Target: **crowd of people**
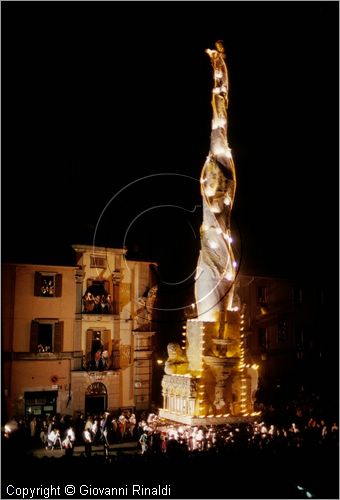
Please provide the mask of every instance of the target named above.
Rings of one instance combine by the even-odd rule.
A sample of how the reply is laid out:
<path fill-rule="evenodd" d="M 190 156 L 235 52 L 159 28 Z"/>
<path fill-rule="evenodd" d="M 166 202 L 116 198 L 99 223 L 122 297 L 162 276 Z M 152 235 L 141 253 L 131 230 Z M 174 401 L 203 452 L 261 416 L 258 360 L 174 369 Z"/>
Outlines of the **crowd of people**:
<path fill-rule="evenodd" d="M 111 295 L 107 293 L 92 293 L 87 290 L 83 297 L 83 312 L 87 314 L 112 314 L 112 302 Z"/>
<path fill-rule="evenodd" d="M 15 433 L 22 435 L 22 441 L 29 439 L 28 447 L 35 447 L 44 446 L 48 451 L 56 448 L 65 449 L 65 453 L 71 454 L 75 445 L 83 445 L 87 456 L 91 455 L 92 445 L 98 445 L 102 444 L 108 447 L 113 444 L 129 441 L 136 443 L 136 451 L 142 454 L 147 453 L 165 453 L 176 448 L 189 452 L 204 451 L 214 448 L 242 446 L 250 448 L 255 446 L 261 448 L 268 446 L 276 447 L 329 446 L 338 446 L 338 436 L 339 430 L 337 422 L 311 416 L 305 417 L 299 408 L 295 415 L 295 421 L 289 422 L 285 425 L 263 421 L 244 422 L 222 425 L 214 425 L 194 426 L 171 423 L 159 418 L 157 414 L 142 412 L 137 419 L 134 413 L 124 411 L 118 416 L 107 411 L 98 415 L 86 415 L 79 413 L 74 417 L 67 415 L 63 416 L 59 414 L 46 418 L 40 418 L 35 416 L 27 417 L 17 420 L 13 419 L 4 426 L 5 437 L 9 437 Z"/>
<path fill-rule="evenodd" d="M 285 417 L 293 415 L 295 420 L 278 421 L 272 409 L 267 407 L 258 421 L 248 421 L 223 425 L 188 426 L 160 419 L 156 413 L 106 412 L 96 415 L 85 415 L 80 412 L 73 416 L 56 414 L 47 418 L 29 417 L 10 421 L 4 428 L 8 449 L 13 445 L 30 458 L 28 467 L 32 467 L 39 462 L 39 468 L 48 478 L 50 467 L 53 473 L 60 468 L 60 474 L 70 474 L 74 480 L 78 471 L 82 480 L 85 471 L 91 477 L 101 477 L 103 467 L 107 472 L 111 466 L 117 475 L 128 482 L 132 470 L 134 478 L 140 476 L 145 482 L 148 477 L 163 477 L 182 488 L 177 470 L 186 469 L 186 476 L 199 477 L 213 470 L 215 476 L 227 474 L 232 477 L 242 469 L 249 479 L 249 483 L 232 485 L 231 497 L 256 498 L 254 491 L 258 489 L 261 498 L 276 497 L 270 483 L 285 479 L 287 488 L 280 486 L 286 498 L 295 498 L 294 494 L 301 493 L 301 498 L 305 498 L 305 487 L 322 493 L 326 490 L 336 494 L 338 487 L 337 475 L 338 465 L 338 422 L 321 415 L 313 415 L 305 409 L 290 407 Z M 62 458 L 53 458 L 56 454 L 49 452 L 43 459 L 35 457 L 30 451 L 34 448 L 65 449 Z M 209 497 L 208 483 L 200 489 L 198 484 L 190 485 L 196 496 L 202 491 L 205 497 Z M 115 444 L 130 442 L 128 454 Z M 190 493 L 180 489 L 182 497 Z M 16 450 L 14 457 L 17 464 L 18 454 Z M 75 468 L 70 467 L 70 463 L 75 464 Z M 273 421 L 267 416 L 273 415 Z M 297 486 L 303 488 L 297 492 Z"/>

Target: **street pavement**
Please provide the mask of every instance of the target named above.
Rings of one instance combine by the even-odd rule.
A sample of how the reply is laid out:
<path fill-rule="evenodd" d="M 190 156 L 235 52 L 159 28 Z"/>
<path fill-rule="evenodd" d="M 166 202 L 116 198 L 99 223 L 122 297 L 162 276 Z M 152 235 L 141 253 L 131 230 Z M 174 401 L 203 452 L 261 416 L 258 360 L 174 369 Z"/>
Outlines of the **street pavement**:
<path fill-rule="evenodd" d="M 111 444 L 109 448 L 109 454 L 114 456 L 118 453 L 129 454 L 135 454 L 137 451 L 137 442 L 125 442 L 123 443 L 115 444 Z M 41 448 L 32 450 L 32 454 L 38 458 L 49 457 L 53 457 L 57 458 L 61 457 L 65 455 L 65 449 L 61 449 L 58 447 L 52 450 L 46 450 L 45 448 Z M 79 456 L 85 453 L 85 445 L 75 445 L 73 451 L 73 456 Z M 92 455 L 96 454 L 100 455 L 104 454 L 104 445 L 92 445 Z"/>

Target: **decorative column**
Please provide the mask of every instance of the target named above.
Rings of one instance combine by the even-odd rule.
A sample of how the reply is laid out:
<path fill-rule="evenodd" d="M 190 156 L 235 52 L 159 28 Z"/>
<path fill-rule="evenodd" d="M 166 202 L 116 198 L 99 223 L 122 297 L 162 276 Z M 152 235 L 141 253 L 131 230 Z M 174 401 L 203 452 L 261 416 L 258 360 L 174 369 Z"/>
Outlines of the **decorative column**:
<path fill-rule="evenodd" d="M 120 312 L 120 299 L 119 286 L 122 279 L 122 274 L 120 270 L 114 270 L 111 275 L 112 279 L 112 283 L 113 291 L 112 289 L 113 313 L 115 314 L 119 314 Z"/>
<path fill-rule="evenodd" d="M 83 293 L 83 283 L 85 275 L 84 270 L 79 266 L 74 272 L 74 277 L 76 285 L 76 309 L 74 330 L 73 343 L 73 348 L 74 354 L 79 354 L 74 356 L 72 369 L 80 369 L 82 365 L 82 309 L 83 305 L 82 301 Z"/>
<path fill-rule="evenodd" d="M 76 314 L 80 314 L 82 313 L 83 305 L 82 301 L 83 293 L 83 283 L 85 275 L 85 273 L 83 269 L 79 267 L 74 271 L 74 277 L 76 285 Z"/>
<path fill-rule="evenodd" d="M 152 347 L 152 338 L 156 332 L 145 332 L 133 331 L 134 343 L 134 349 L 133 353 L 134 365 L 133 372 L 134 380 L 137 380 L 141 383 L 138 386 L 134 383 L 134 396 L 136 409 L 149 409 L 151 401 L 152 377 L 152 367 L 153 363 L 152 354 L 153 354 Z"/>

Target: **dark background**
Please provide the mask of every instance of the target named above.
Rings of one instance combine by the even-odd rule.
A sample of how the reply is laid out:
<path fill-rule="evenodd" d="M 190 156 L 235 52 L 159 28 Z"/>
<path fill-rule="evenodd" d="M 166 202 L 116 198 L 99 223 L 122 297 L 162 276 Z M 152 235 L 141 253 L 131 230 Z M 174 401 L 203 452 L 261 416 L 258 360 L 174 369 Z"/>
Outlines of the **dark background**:
<path fill-rule="evenodd" d="M 338 252 L 338 2 L 332 2 L 121 2 L 56 2 L 2 2 L 2 261 L 75 265 L 72 243 L 84 243 L 120 247 L 126 242 L 129 257 L 158 261 L 162 281 L 181 281 L 195 269 L 199 246 L 199 230 L 202 214 L 198 179 L 209 148 L 212 74 L 209 59 L 203 51 L 219 39 L 224 40 L 230 79 L 229 110 L 229 139 L 237 171 L 238 183 L 233 216 L 233 229 L 243 272 L 319 280 L 337 292 Z M 194 178 L 157 175 L 126 186 L 139 178 L 162 173 L 175 173 Z M 158 208 L 143 212 L 158 205 L 176 205 L 180 208 Z M 125 238 L 126 229 L 137 216 Z"/>

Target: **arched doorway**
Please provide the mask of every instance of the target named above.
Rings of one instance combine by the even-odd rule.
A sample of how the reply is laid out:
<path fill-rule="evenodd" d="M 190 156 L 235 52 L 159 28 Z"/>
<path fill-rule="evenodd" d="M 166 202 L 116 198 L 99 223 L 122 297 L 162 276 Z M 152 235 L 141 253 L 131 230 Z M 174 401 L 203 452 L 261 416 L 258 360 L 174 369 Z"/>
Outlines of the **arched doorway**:
<path fill-rule="evenodd" d="M 106 387 L 103 383 L 99 382 L 95 382 L 89 386 L 86 391 L 85 398 L 85 413 L 98 414 L 104 412 L 107 408 L 107 391 Z"/>

